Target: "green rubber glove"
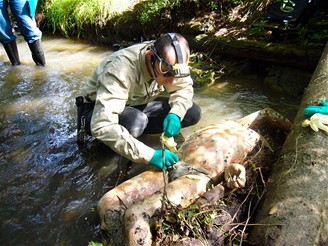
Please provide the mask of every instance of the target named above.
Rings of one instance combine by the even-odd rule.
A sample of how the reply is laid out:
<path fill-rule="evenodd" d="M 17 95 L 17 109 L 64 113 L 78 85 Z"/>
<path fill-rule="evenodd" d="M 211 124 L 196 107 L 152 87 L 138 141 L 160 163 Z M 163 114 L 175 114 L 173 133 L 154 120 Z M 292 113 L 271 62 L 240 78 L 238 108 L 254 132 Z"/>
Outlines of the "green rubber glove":
<path fill-rule="evenodd" d="M 152 166 L 154 166 L 160 169 L 163 169 L 163 163 L 162 154 L 162 150 L 155 150 L 155 152 L 149 164 Z M 174 153 L 168 150 L 164 150 L 165 158 L 165 169 L 168 167 L 173 165 L 174 164 L 179 161 L 179 160 L 178 156 Z"/>
<path fill-rule="evenodd" d="M 181 126 L 180 119 L 177 115 L 173 113 L 169 113 L 164 120 L 163 125 L 164 136 L 169 137 L 169 138 L 172 137 L 176 135 L 180 132 Z"/>
<path fill-rule="evenodd" d="M 324 114 L 328 114 L 328 107 L 322 106 L 307 106 L 304 110 L 304 114 L 306 117 L 310 117 L 316 113 Z"/>
<path fill-rule="evenodd" d="M 310 117 L 316 113 L 324 114 L 328 114 L 328 104 L 325 100 L 321 100 L 320 102 L 323 106 L 319 105 L 321 106 L 308 106 L 305 108 L 304 109 L 304 114 L 306 117 Z"/>

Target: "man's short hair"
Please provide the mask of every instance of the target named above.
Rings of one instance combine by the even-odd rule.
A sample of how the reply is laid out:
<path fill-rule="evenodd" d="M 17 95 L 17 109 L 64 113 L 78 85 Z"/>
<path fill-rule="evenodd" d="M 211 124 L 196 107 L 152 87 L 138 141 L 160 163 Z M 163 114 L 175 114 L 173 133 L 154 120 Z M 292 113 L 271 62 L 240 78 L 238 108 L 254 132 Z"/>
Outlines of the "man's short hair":
<path fill-rule="evenodd" d="M 163 35 L 155 41 L 154 46 L 157 51 L 162 57 L 167 58 L 167 55 L 166 55 L 172 48 L 175 49 L 171 36 L 168 33 Z M 173 33 L 176 37 L 180 45 L 183 58 L 183 62 L 186 63 L 189 61 L 190 50 L 189 49 L 189 45 L 186 39 L 181 35 L 177 33 Z"/>

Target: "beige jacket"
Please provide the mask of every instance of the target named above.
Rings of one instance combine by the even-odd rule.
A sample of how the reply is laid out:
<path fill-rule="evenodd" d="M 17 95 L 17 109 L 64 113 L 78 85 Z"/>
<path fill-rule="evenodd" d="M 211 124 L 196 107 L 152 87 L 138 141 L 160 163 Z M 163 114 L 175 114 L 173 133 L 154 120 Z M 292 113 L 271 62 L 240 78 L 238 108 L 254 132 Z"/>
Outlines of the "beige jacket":
<path fill-rule="evenodd" d="M 169 103 L 171 107 L 170 112 L 177 114 L 182 120 L 188 109 L 192 106 L 193 90 L 192 86 L 193 82 L 190 76 L 185 78 L 176 79 L 172 84 L 163 88 L 158 88 L 157 83 L 151 78 L 146 66 L 145 53 L 147 48 L 152 42 L 144 42 L 146 43 L 137 44 L 113 53 L 103 60 L 97 67 L 85 86 L 85 94 L 89 95 L 90 99 L 96 102 L 91 121 L 91 133 L 98 139 L 107 145 L 116 152 L 135 162 L 145 163 L 149 163 L 153 155 L 155 150 L 136 139 L 130 135 L 127 129 L 119 124 L 119 116 L 124 109 L 126 105 L 132 106 L 145 104 L 151 101 L 166 90 L 170 95 Z"/>

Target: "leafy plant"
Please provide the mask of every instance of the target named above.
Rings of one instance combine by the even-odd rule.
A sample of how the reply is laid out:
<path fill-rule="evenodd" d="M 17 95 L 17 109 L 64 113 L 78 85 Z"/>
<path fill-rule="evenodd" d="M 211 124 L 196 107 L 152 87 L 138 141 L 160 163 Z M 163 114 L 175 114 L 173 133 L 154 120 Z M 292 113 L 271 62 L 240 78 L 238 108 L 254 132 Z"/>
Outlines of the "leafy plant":
<path fill-rule="evenodd" d="M 265 29 L 267 25 L 268 20 L 264 19 L 262 20 L 261 20 L 257 23 L 256 23 L 249 28 L 248 33 L 250 35 L 254 35 L 260 33 L 262 33 Z"/>
<path fill-rule="evenodd" d="M 101 243 L 99 243 L 91 241 L 92 242 L 89 242 L 88 246 L 103 246 L 103 244 Z"/>
<path fill-rule="evenodd" d="M 122 9 L 122 3 L 117 0 L 50 0 L 45 3 L 45 11 L 46 15 L 47 25 L 52 27 L 53 31 L 60 31 L 68 37 L 75 34 L 79 36 L 83 30 L 83 25 L 92 25 L 97 24 L 101 26 L 109 18 L 119 12 L 118 9 Z"/>

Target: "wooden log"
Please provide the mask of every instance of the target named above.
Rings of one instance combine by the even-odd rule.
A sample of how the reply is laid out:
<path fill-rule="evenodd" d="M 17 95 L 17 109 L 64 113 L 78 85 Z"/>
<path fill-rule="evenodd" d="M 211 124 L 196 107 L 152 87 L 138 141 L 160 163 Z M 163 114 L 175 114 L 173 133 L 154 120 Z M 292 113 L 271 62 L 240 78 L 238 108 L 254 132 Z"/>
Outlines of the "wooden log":
<path fill-rule="evenodd" d="M 327 149 L 328 143 L 328 136 L 323 131 L 315 132 L 310 127 L 305 128 L 300 125 L 305 119 L 303 112 L 304 107 L 311 105 L 316 105 L 320 97 L 324 96 L 328 97 L 328 42 L 309 84 L 305 91 L 299 110 L 293 123 L 293 131 L 289 134 L 283 147 L 281 156 L 273 168 L 272 174 L 267 185 L 268 190 L 263 204 L 257 215 L 255 222 L 259 226 L 255 226 L 251 232 L 249 242 L 255 245 L 328 245 L 328 153 Z"/>

